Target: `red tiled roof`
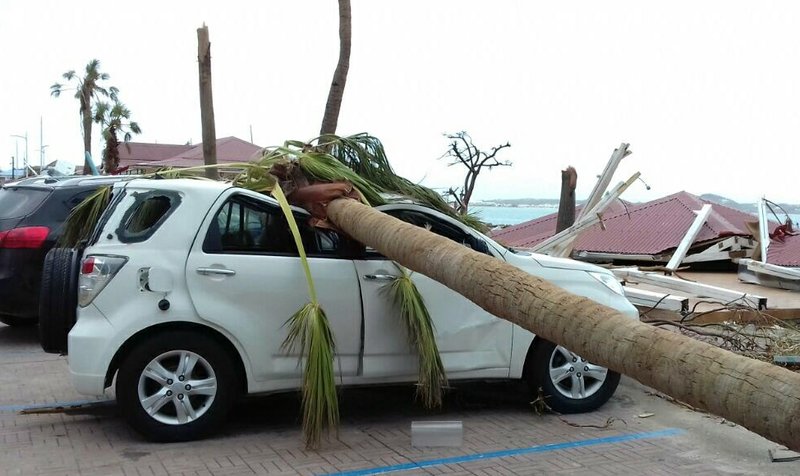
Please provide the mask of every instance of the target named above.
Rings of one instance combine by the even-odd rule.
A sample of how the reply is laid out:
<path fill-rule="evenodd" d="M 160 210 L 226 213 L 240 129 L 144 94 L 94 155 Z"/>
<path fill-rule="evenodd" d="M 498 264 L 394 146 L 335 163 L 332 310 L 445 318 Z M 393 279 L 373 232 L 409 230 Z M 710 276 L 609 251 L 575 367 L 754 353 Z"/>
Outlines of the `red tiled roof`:
<path fill-rule="evenodd" d="M 128 166 L 139 163 L 163 160 L 190 149 L 194 146 L 189 145 L 167 144 L 128 142 L 119 144 L 120 167 Z"/>
<path fill-rule="evenodd" d="M 581 233 L 576 241 L 574 249 L 578 251 L 600 252 L 618 254 L 659 254 L 677 247 L 696 216 L 693 211 L 698 210 L 706 203 L 711 203 L 687 192 L 680 192 L 642 204 L 628 204 L 627 211 L 618 207 L 605 211 L 603 222 L 605 230 L 598 223 Z M 700 243 L 731 235 L 750 235 L 744 222 L 758 220 L 755 216 L 718 204 L 713 204 L 712 211 L 694 242 Z M 530 247 L 554 234 L 556 215 L 552 214 L 529 222 L 507 228 L 493 234 L 493 238 L 509 246 Z"/>
<path fill-rule="evenodd" d="M 789 267 L 800 267 L 800 235 L 786 236 L 783 242 L 773 239 L 770 242 L 767 252 L 767 262 L 770 264 Z"/>
<path fill-rule="evenodd" d="M 225 137 L 227 138 L 218 139 L 216 145 L 216 151 L 218 163 L 231 162 L 249 162 L 255 153 L 262 148 L 258 146 L 235 137 Z M 155 166 L 167 166 L 186 167 L 203 165 L 203 155 L 202 144 L 198 144 L 164 159 L 150 162 L 140 165 Z"/>

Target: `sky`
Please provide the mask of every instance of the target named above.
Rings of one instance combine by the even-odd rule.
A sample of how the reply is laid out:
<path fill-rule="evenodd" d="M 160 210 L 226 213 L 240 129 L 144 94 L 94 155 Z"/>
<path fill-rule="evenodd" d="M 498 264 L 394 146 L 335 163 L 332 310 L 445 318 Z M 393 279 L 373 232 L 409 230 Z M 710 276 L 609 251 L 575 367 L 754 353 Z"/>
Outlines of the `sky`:
<path fill-rule="evenodd" d="M 626 141 L 634 153 L 622 161 L 612 185 L 639 171 L 650 189 L 639 181 L 622 196 L 631 201 L 646 201 L 684 190 L 697 194 L 714 193 L 747 203 L 764 196 L 778 202 L 800 203 L 800 2 L 792 1 L 590 1 L 352 0 L 352 53 L 337 134 L 368 132 L 382 140 L 394 169 L 411 180 L 441 190 L 460 185 L 465 171 L 441 158 L 449 143 L 443 134 L 467 130 L 481 150 L 511 142 L 497 157 L 514 165 L 480 173 L 473 199 L 559 197 L 560 171 L 572 164 L 578 171 L 577 199 L 586 198 L 616 146 Z M 338 13 L 336 0 L 236 1 L 175 0 L 131 2 L 0 0 L 0 85 L 0 165 L 10 169 L 11 156 L 24 157 L 25 140 L 13 136 L 28 134 L 28 161 L 38 165 L 43 148 L 45 162 L 58 159 L 81 163 L 83 148 L 77 101 L 69 91 L 54 99 L 48 89 L 66 70 L 80 70 L 96 57 L 144 132 L 133 141 L 185 144 L 201 142 L 196 28 L 208 24 L 212 48 L 212 75 L 217 137 L 238 136 L 263 146 L 277 145 L 288 139 L 309 140 L 318 134 L 330 82 L 338 56 Z M 92 151 L 98 158 L 103 145 L 95 128 Z"/>

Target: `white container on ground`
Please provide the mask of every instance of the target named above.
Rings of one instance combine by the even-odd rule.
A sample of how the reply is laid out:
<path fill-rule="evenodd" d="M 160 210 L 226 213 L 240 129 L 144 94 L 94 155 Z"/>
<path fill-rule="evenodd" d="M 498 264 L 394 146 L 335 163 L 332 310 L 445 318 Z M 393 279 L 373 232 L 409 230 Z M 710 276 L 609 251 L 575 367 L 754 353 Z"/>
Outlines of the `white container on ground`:
<path fill-rule="evenodd" d="M 463 442 L 463 427 L 461 421 L 415 421 L 411 423 L 412 447 L 460 447 Z"/>

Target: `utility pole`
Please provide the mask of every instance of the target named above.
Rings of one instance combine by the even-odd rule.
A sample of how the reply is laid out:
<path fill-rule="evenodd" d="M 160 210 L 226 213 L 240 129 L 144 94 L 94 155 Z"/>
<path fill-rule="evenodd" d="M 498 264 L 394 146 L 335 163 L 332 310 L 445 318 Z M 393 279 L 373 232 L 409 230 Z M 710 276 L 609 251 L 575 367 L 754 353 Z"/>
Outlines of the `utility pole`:
<path fill-rule="evenodd" d="M 40 174 L 44 167 L 44 154 L 43 135 L 43 120 L 41 115 L 40 117 L 40 150 L 39 148 L 40 156 Z"/>
<path fill-rule="evenodd" d="M 28 134 L 26 130 L 25 136 L 21 135 L 14 134 L 10 135 L 13 137 L 20 138 L 25 140 L 25 154 L 23 162 L 24 172 L 26 177 L 28 174 Z M 17 157 L 19 156 L 17 147 Z M 17 146 L 18 148 L 18 141 Z"/>
<path fill-rule="evenodd" d="M 15 156 L 12 156 L 11 159 L 11 163 L 12 167 L 11 172 L 11 180 L 14 181 L 15 179 L 15 165 L 16 167 L 15 160 Z"/>

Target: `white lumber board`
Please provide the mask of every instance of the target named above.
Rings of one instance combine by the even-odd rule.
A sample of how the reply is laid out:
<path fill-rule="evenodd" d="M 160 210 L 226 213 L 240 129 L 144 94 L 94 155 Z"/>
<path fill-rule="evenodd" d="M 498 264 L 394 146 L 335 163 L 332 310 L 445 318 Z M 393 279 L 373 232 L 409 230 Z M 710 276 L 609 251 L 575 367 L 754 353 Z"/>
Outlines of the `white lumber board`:
<path fill-rule="evenodd" d="M 651 308 L 679 312 L 688 311 L 688 298 L 684 296 L 678 295 L 655 292 L 630 286 L 623 286 L 626 298 L 634 305 Z"/>
<path fill-rule="evenodd" d="M 744 303 L 759 309 L 765 309 L 767 304 L 767 298 L 762 296 L 695 282 L 688 281 L 677 278 L 651 273 L 646 273 L 634 268 L 616 268 L 611 271 L 618 277 L 636 282 L 657 286 L 672 291 L 682 292 L 694 296 L 716 300 L 725 303 Z"/>
<path fill-rule="evenodd" d="M 688 250 L 701 230 L 703 225 L 706 221 L 712 209 L 711 204 L 704 204 L 700 210 L 695 212 L 697 215 L 695 219 L 688 229 L 676 250 L 665 267 L 671 271 L 675 271 L 683 260 Z"/>
<path fill-rule="evenodd" d="M 752 257 L 753 249 L 749 249 L 745 250 L 730 250 L 726 251 L 710 252 L 707 250 L 703 252 L 687 256 L 681 262 L 681 264 L 689 264 L 693 263 L 714 261 L 731 260 L 746 258 Z"/>
<path fill-rule="evenodd" d="M 759 229 L 759 238 L 761 253 L 761 262 L 766 263 L 769 243 L 768 224 L 768 220 L 766 210 L 766 202 L 763 197 L 759 202 L 758 207 Z"/>
<path fill-rule="evenodd" d="M 625 182 L 621 182 L 600 202 L 595 206 L 588 215 L 580 219 L 573 225 L 550 238 L 539 243 L 531 249 L 535 252 L 544 253 L 550 249 L 557 247 L 562 247 L 562 253 L 565 241 L 568 244 L 574 240 L 580 232 L 599 222 L 601 218 L 601 213 L 629 187 L 641 175 L 638 171 Z M 571 246 L 569 246 L 567 251 L 571 251 Z"/>
<path fill-rule="evenodd" d="M 745 264 L 749 270 L 771 275 L 787 279 L 800 280 L 800 269 L 796 268 L 792 268 L 751 260 L 740 260 L 740 264 Z"/>
<path fill-rule="evenodd" d="M 597 181 L 577 219 L 578 220 L 588 215 L 592 208 L 599 203 L 613 176 L 621 160 L 632 152 L 628 151 L 629 143 L 621 143 L 619 148 L 615 149 L 606 165 L 604 170 Z"/>

